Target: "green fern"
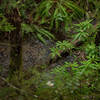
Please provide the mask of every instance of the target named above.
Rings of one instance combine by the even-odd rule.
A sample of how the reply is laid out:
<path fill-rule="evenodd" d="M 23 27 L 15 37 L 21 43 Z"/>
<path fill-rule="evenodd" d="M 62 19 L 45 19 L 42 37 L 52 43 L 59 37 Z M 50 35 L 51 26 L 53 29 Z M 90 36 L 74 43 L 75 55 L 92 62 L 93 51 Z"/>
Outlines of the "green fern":
<path fill-rule="evenodd" d="M 46 38 L 50 40 L 55 39 L 54 35 L 47 30 L 46 30 L 35 25 L 33 26 L 35 30 L 35 31 L 37 34 L 38 39 L 42 41 L 42 42 L 46 44 L 45 39 Z"/>
<path fill-rule="evenodd" d="M 7 32 L 9 32 L 15 29 L 15 27 L 14 27 L 9 23 L 8 23 L 7 19 L 2 15 L 4 14 L 0 14 L 0 31 Z"/>
<path fill-rule="evenodd" d="M 85 21 L 84 21 L 78 24 L 75 24 L 75 32 L 77 33 L 74 37 L 73 41 L 77 40 L 81 40 L 84 41 L 92 34 L 91 30 L 93 27 L 93 26 L 90 22 L 93 20 L 87 20 Z"/>
<path fill-rule="evenodd" d="M 52 1 L 54 0 L 45 0 L 39 3 L 41 4 L 37 7 L 35 21 L 41 22 L 39 23 L 41 24 L 49 22 L 47 23 L 50 24 L 50 28 L 53 28 L 55 25 L 56 29 L 57 30 L 60 26 L 61 22 L 63 22 L 65 24 L 64 27 L 67 26 L 69 26 L 67 25 L 72 23 L 70 23 L 72 18 L 76 16 L 73 15 L 77 15 L 79 17 L 84 14 L 84 11 L 79 8 L 76 4 L 68 0 L 64 1 L 66 0 Z M 71 11 L 70 13 L 68 10 L 69 8 Z"/>
<path fill-rule="evenodd" d="M 31 25 L 23 23 L 21 25 L 21 29 L 24 37 L 25 33 L 26 34 L 32 33 L 34 36 L 38 36 L 36 37 L 41 41 L 46 44 L 45 39 L 46 38 L 50 40 L 55 39 L 54 35 L 47 30 L 36 25 L 31 24 Z"/>
<path fill-rule="evenodd" d="M 74 48 L 73 44 L 65 40 L 63 42 L 59 41 L 56 43 L 56 47 L 51 48 L 51 51 L 52 53 L 51 54 L 53 59 L 55 56 L 59 56 L 60 58 L 60 54 L 63 52 L 71 49 Z"/>

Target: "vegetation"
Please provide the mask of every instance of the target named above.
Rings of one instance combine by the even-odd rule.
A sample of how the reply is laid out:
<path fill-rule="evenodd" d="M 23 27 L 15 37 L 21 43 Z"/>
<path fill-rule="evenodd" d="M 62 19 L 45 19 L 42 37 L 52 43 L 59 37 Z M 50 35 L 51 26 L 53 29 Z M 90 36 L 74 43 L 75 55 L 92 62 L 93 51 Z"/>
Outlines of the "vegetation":
<path fill-rule="evenodd" d="M 0 100 L 58 100 L 100 100 L 100 84 L 99 86 L 100 78 L 100 23 L 99 25 L 100 19 L 99 15 L 100 11 L 100 0 L 85 0 L 87 1 L 79 0 L 0 0 L 0 45 L 5 45 L 9 48 L 10 47 L 10 58 L 9 64 L 8 72 L 3 75 L 1 73 L 3 73 L 2 66 L 0 65 Z M 39 40 L 43 45 L 47 45 L 47 41 L 48 39 L 53 46 L 48 48 L 51 52 L 49 56 L 46 56 L 46 60 L 50 55 L 50 61 L 44 65 L 37 66 L 39 64 L 33 65 L 30 69 L 30 66 L 26 66 L 29 68 L 24 69 L 23 54 L 23 48 L 24 42 L 30 42 L 32 38 L 35 41 Z M 52 67 L 52 63 L 57 63 L 61 60 L 63 60 L 64 64 L 59 64 Z M 69 61 L 62 58 L 67 58 L 67 56 L 74 57 L 73 61 Z M 0 52 L 2 52 L 1 48 Z"/>

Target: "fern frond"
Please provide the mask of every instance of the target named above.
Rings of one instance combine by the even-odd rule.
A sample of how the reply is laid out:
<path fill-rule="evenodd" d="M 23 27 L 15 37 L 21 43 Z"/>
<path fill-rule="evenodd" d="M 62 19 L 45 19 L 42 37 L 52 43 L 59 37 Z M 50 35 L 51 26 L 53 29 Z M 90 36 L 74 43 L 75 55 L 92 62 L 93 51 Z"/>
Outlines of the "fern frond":
<path fill-rule="evenodd" d="M 72 1 L 66 1 L 66 0 L 64 1 L 64 5 L 68 8 L 71 9 L 74 12 L 71 14 L 76 15 L 81 18 L 83 15 L 84 14 L 84 10 L 79 7 L 73 2 Z M 74 13 L 74 14 L 73 14 Z"/>

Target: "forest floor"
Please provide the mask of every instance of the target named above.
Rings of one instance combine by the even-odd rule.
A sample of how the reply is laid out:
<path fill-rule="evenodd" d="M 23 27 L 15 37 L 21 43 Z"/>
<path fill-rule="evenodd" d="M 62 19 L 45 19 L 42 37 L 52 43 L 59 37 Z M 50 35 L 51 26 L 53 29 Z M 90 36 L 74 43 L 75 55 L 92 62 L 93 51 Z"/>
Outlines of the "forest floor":
<path fill-rule="evenodd" d="M 68 54 L 63 55 L 63 57 L 59 59 L 56 60 L 58 61 L 51 62 L 51 53 L 50 48 L 54 46 L 54 43 L 50 41 L 46 41 L 47 43 L 46 45 L 42 43 L 38 40 L 34 42 L 34 41 L 25 42 L 23 45 L 23 63 L 24 69 L 30 68 L 36 66 L 46 65 L 49 67 L 46 69 L 52 69 L 50 68 L 54 67 L 64 64 L 65 61 L 72 62 L 74 59 L 75 58 L 71 55 L 66 55 Z M 0 47 L 0 67 L 2 71 L 1 75 L 6 76 L 6 75 L 3 74 L 6 73 L 7 73 L 9 68 L 10 58 L 10 49 L 9 45 L 6 45 L 9 43 L 3 43 Z"/>
<path fill-rule="evenodd" d="M 49 72 L 54 68 L 59 67 L 62 65 L 64 65 L 65 62 L 73 62 L 79 58 L 82 58 L 81 54 L 83 54 L 83 53 L 79 51 L 75 51 L 71 54 L 67 52 L 67 53 L 62 54 L 62 57 L 58 57 L 56 60 L 55 58 L 53 62 L 51 58 L 51 53 L 50 48 L 54 47 L 55 46 L 55 42 L 52 42 L 48 40 L 46 42 L 47 44 L 46 45 L 42 43 L 38 40 L 35 41 L 27 41 L 23 43 L 23 61 L 24 71 L 23 71 L 25 75 L 25 79 L 24 81 L 30 82 L 28 83 L 30 86 L 31 82 L 30 80 L 33 76 L 34 77 L 34 73 L 32 77 L 31 73 L 29 73 L 27 69 L 31 69 L 32 70 L 31 68 L 37 68 L 38 70 L 42 75 L 39 75 L 44 78 L 39 80 L 38 81 L 38 76 L 33 79 L 36 79 L 38 83 L 39 81 L 41 84 L 41 81 L 46 80 L 46 82 L 45 86 L 47 86 L 52 81 L 47 81 L 49 80 L 53 80 L 53 79 L 55 76 Z M 10 56 L 10 47 L 7 42 L 5 42 L 1 45 L 0 46 L 0 78 L 1 76 L 0 80 L 1 84 L 0 82 L 0 87 L 1 89 L 5 88 L 4 89 L 8 88 L 10 91 L 10 88 L 13 88 L 20 87 L 19 84 L 19 83 L 13 81 L 12 83 L 14 83 L 14 86 L 6 81 L 6 77 L 8 77 L 8 74 L 7 74 L 9 70 Z M 7 96 L 6 99 L 7 98 L 12 98 L 7 95 L 12 95 L 8 93 L 10 92 L 8 92 L 6 96 Z M 34 91 L 34 87 L 31 87 L 31 89 L 29 88 L 27 88 L 31 90 Z M 36 75 L 38 74 L 37 70 L 36 72 L 35 71 Z M 18 99 L 14 99 L 12 100 L 17 100 Z M 45 74 L 43 73 L 41 72 L 45 72 Z M 24 86 L 20 86 L 22 87 Z M 5 89 L 4 91 L 6 91 Z M 9 99 L 11 100 L 13 99 Z M 41 98 L 40 100 L 42 100 Z M 34 85 L 34 82 L 33 83 Z M 18 97 L 18 94 L 17 95 Z"/>

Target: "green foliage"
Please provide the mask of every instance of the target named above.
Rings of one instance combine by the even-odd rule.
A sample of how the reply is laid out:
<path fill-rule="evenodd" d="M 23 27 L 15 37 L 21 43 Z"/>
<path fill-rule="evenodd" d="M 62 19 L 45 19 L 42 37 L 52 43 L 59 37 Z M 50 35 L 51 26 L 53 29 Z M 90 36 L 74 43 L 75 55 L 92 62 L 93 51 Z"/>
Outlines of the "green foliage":
<path fill-rule="evenodd" d="M 99 71 L 100 69 L 100 63 L 97 62 L 96 59 L 94 59 L 90 57 L 89 59 L 88 57 L 86 61 L 81 61 L 81 64 L 79 64 L 76 62 L 70 63 L 72 62 L 65 62 L 65 64 L 61 66 L 53 68 L 50 72 L 40 72 L 36 69 L 35 68 L 28 70 L 22 74 L 23 78 L 22 81 L 19 81 L 17 77 L 13 77 L 12 82 L 8 81 L 7 81 L 10 85 L 10 90 L 4 89 L 2 89 L 1 97 L 3 98 L 3 99 L 7 97 L 4 95 L 8 95 L 9 98 L 11 98 L 13 97 L 14 98 L 10 100 L 12 100 L 17 97 L 18 98 L 20 97 L 24 99 L 28 99 L 33 100 L 33 98 L 37 100 L 42 100 L 40 99 L 47 100 L 45 99 L 52 100 L 60 100 L 60 98 L 63 98 L 63 100 L 69 99 L 68 98 L 72 100 L 73 98 L 79 100 L 81 96 L 81 100 L 85 100 L 89 98 L 94 95 L 96 95 L 93 97 L 97 98 L 99 94 L 95 93 L 95 91 L 98 91 L 99 93 L 100 87 L 99 83 L 100 81 L 99 77 L 100 75 Z M 17 95 L 16 90 L 19 91 L 20 94 L 18 94 Z M 10 93 L 9 95 L 7 91 L 10 91 Z M 9 96 L 11 96 L 12 93 L 12 97 Z M 49 96 L 44 96 L 47 95 Z M 12 84 L 14 85 L 11 85 Z"/>
<path fill-rule="evenodd" d="M 79 40 L 84 41 L 88 39 L 88 37 L 92 34 L 92 30 L 93 26 L 90 22 L 93 20 L 88 20 L 84 21 L 78 24 L 75 24 L 75 32 L 78 33 L 74 36 L 74 40 L 72 41 Z"/>
<path fill-rule="evenodd" d="M 93 90 L 96 88 L 95 83 L 95 82 L 99 75 L 98 71 L 100 68 L 99 69 L 100 64 L 98 63 L 93 63 L 95 62 L 91 59 L 93 58 L 89 59 L 86 61 L 81 62 L 82 65 L 77 64 L 76 62 L 72 64 L 73 63 L 65 63 L 63 66 L 55 68 L 55 70 L 54 68 L 52 72 L 55 76 L 54 81 L 56 89 L 57 89 L 59 92 L 59 86 L 61 90 L 60 91 L 61 92 L 67 91 L 65 92 L 70 94 L 74 95 L 77 95 L 77 97 L 79 100 L 78 95 L 80 98 L 80 94 L 83 98 L 85 96 L 89 96 L 89 93 L 92 93 L 92 89 Z"/>
<path fill-rule="evenodd" d="M 1 13 L 0 16 L 0 31 L 7 32 L 9 32 L 15 29 L 10 23 L 9 24 L 7 20 Z"/>
<path fill-rule="evenodd" d="M 23 23 L 21 23 L 21 28 L 23 35 L 27 34 L 31 32 L 33 32 L 33 30 L 30 25 Z"/>
<path fill-rule="evenodd" d="M 45 71 L 46 67 L 42 65 L 40 69 L 45 70 L 40 72 L 35 68 L 26 71 L 22 73 L 21 78 L 22 78 L 20 81 L 18 76 L 13 76 L 11 80 L 5 79 L 1 77 L 0 78 L 0 84 L 2 85 L 1 79 L 4 83 L 4 85 L 0 87 L 0 99 L 21 100 L 75 100 L 90 100 L 91 96 L 95 100 L 99 100 L 100 96 L 96 96 L 100 94 L 100 61 L 100 46 L 96 46 L 96 44 L 94 43 L 96 36 L 99 31 L 100 25 L 99 25 L 94 29 L 92 23 L 91 25 L 92 20 L 86 19 L 86 20 L 80 23 L 73 26 L 76 33 L 73 40 L 71 41 L 75 41 L 78 40 L 83 42 L 83 45 L 79 47 L 74 47 L 74 46 L 71 42 L 64 40 L 61 42 L 62 41 L 58 41 L 55 46 L 56 47 L 51 48 L 51 54 L 53 58 L 57 56 L 61 57 L 61 53 L 64 52 L 69 51 L 67 52 L 72 53 L 72 49 L 75 48 L 75 50 L 83 50 L 86 54 L 85 58 L 86 57 L 84 61 L 80 61 L 80 60 L 72 62 L 68 62 L 66 61 L 63 65 L 57 66 L 48 71 Z M 75 1 L 76 0 L 42 0 L 41 2 L 37 3 L 35 1 L 29 0 L 22 0 L 18 1 L 14 0 L 1 0 L 3 1 L 1 5 L 0 6 L 0 31 L 6 32 L 10 32 L 15 29 L 7 20 L 8 20 L 4 15 L 8 14 L 13 8 L 17 8 L 19 12 L 22 21 L 21 26 L 21 31 L 23 35 L 31 33 L 31 34 L 39 39 L 44 43 L 46 43 L 45 38 L 50 40 L 55 38 L 51 32 L 54 28 L 56 32 L 61 29 L 65 31 L 65 28 L 67 31 L 69 27 L 72 23 L 73 25 L 72 20 L 74 21 L 78 20 L 84 15 L 84 11 L 80 8 L 84 8 L 84 10 L 91 10 L 89 11 L 93 14 L 87 18 L 98 16 L 99 18 L 100 6 L 99 7 L 100 3 L 98 0 L 87 0 L 87 2 L 79 0 Z M 90 3 L 94 4 L 95 8 L 92 13 L 92 11 L 93 7 L 87 6 L 85 6 L 86 2 L 90 6 Z M 80 7 L 77 6 L 77 4 L 80 4 Z M 7 86 L 5 84 L 6 82 Z"/>
<path fill-rule="evenodd" d="M 31 25 L 23 23 L 21 25 L 22 32 L 24 37 L 25 34 L 29 34 L 30 32 L 34 37 L 38 36 L 36 37 L 41 41 L 46 44 L 45 39 L 46 38 L 50 40 L 55 39 L 54 35 L 47 30 L 36 25 L 31 24 Z"/>
<path fill-rule="evenodd" d="M 21 1 L 17 1 L 16 3 L 16 0 L 14 0 L 11 2 L 7 0 L 3 2 L 2 1 L 2 6 L 5 6 L 3 7 L 1 7 L 1 11 L 2 9 L 2 8 L 6 9 L 6 5 L 8 7 L 7 12 L 8 13 L 12 12 L 11 11 L 10 9 L 16 8 L 17 6 L 18 12 L 20 15 L 22 19 L 23 20 L 27 20 L 25 21 L 23 21 L 21 24 L 21 29 L 23 36 L 27 34 L 27 36 L 30 32 L 32 35 L 32 36 L 36 37 L 44 43 L 46 44 L 45 39 L 45 38 L 47 39 L 51 39 L 49 40 L 54 39 L 56 38 L 54 37 L 47 28 L 42 27 L 36 24 L 33 24 L 34 21 L 33 18 L 32 19 L 33 22 L 30 24 L 26 23 L 28 22 L 26 21 L 31 19 L 27 19 L 30 17 L 28 16 L 33 16 L 33 15 L 36 10 L 34 11 L 31 9 L 33 8 L 37 5 L 35 4 L 37 3 L 30 1 L 27 0 L 23 2 Z M 7 18 L 5 18 L 2 16 L 0 17 L 3 17 L 3 22 L 0 23 L 2 24 L 6 23 L 5 24 L 5 27 L 3 24 L 2 26 L 0 29 L 0 30 L 2 29 L 4 31 L 8 31 L 13 29 L 12 25 L 10 25 L 10 24 L 6 22 Z M 29 12 L 26 11 L 29 10 Z"/>
<path fill-rule="evenodd" d="M 48 30 L 42 28 L 39 28 L 38 26 L 34 26 L 35 29 L 35 31 L 37 34 L 38 39 L 40 39 L 43 43 L 46 43 L 44 38 L 50 39 L 49 40 L 55 39 L 54 35 L 50 33 Z M 44 37 L 44 38 L 43 37 Z"/>
<path fill-rule="evenodd" d="M 97 54 L 98 54 L 96 45 L 93 43 L 85 45 L 85 51 L 88 56 L 92 57 L 93 56 L 97 56 Z"/>
<path fill-rule="evenodd" d="M 53 59 L 55 56 L 60 56 L 61 53 L 68 50 L 68 51 L 72 49 L 73 48 L 74 48 L 73 44 L 65 40 L 63 42 L 59 41 L 56 43 L 56 47 L 51 48 L 51 51 L 52 53 L 51 54 Z"/>
<path fill-rule="evenodd" d="M 90 3 L 93 3 L 95 7 L 96 8 L 92 10 L 94 11 L 93 14 L 94 12 L 93 16 L 97 18 L 96 19 L 100 20 L 100 15 L 99 17 L 100 9 L 100 1 L 96 0 L 90 0 Z"/>
<path fill-rule="evenodd" d="M 13 96 L 14 95 L 15 91 L 13 88 L 9 87 L 3 88 L 5 87 L 1 88 L 0 89 L 0 99 L 4 100 L 4 97 L 8 95 L 11 96 Z M 12 92 L 13 94 L 9 94 Z"/>
<path fill-rule="evenodd" d="M 66 24 L 62 27 L 65 28 L 63 27 L 68 27 L 68 24 L 72 24 L 70 22 L 73 17 L 75 18 L 74 14 L 75 15 L 78 15 L 76 16 L 81 17 L 81 14 L 82 16 L 84 12 L 75 4 L 72 2 L 68 0 L 65 1 L 65 0 L 54 1 L 50 0 L 45 0 L 41 2 L 40 2 L 39 6 L 37 8 L 36 12 L 36 16 L 35 20 L 39 21 L 37 20 L 39 20 L 40 24 L 46 23 L 50 25 L 50 26 L 52 29 L 55 25 L 57 31 L 59 27 L 60 29 L 60 24 L 62 23 Z M 71 12 L 69 11 L 70 9 L 71 11 Z"/>

